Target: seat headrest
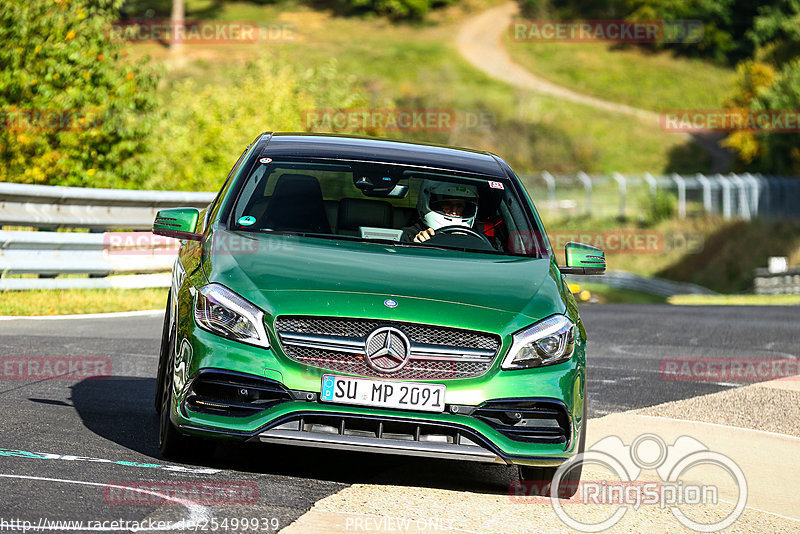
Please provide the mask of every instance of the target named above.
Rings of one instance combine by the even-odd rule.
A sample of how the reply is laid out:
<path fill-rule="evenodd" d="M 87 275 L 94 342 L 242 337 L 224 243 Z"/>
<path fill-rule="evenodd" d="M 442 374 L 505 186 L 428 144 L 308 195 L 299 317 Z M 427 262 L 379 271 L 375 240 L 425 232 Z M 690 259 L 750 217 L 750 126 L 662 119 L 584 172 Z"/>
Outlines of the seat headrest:
<path fill-rule="evenodd" d="M 326 216 L 321 188 L 318 180 L 313 176 L 301 174 L 283 174 L 278 179 L 265 216 L 264 228 L 279 230 L 286 230 L 307 231 L 321 233 L 330 233 L 330 226 Z"/>
<path fill-rule="evenodd" d="M 357 230 L 360 226 L 379 227 L 385 228 L 392 227 L 392 206 L 389 202 L 354 198 L 342 198 L 339 204 L 338 219 L 338 228 L 346 230 Z"/>
<path fill-rule="evenodd" d="M 322 199 L 321 187 L 317 178 L 310 175 L 291 173 L 293 174 L 283 174 L 278 179 L 272 197 L 273 198 L 284 196 L 301 196 L 314 199 L 318 198 Z"/>

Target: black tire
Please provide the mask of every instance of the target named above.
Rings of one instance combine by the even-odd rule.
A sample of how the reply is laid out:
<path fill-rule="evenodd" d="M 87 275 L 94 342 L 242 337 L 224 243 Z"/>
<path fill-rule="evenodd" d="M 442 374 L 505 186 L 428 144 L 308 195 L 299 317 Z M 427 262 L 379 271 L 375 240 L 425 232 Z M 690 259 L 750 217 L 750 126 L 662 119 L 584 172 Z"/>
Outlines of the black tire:
<path fill-rule="evenodd" d="M 541 467 L 527 466 L 519 465 L 519 477 L 521 482 L 528 482 L 531 487 L 532 494 L 543 496 L 550 496 L 550 484 L 553 479 L 558 468 L 556 467 Z M 582 463 L 577 461 L 560 480 L 558 495 L 560 499 L 570 499 L 577 491 L 581 476 L 582 470 Z M 582 454 L 585 448 L 587 415 L 587 400 L 584 395 L 582 427 L 578 443 L 578 448 L 576 454 Z"/>
<path fill-rule="evenodd" d="M 154 406 L 156 414 L 160 414 L 163 400 L 163 382 L 166 370 L 166 362 L 169 357 L 170 335 L 171 303 L 171 289 L 168 294 L 165 315 L 162 330 L 157 377 L 156 386 L 154 396 Z"/>
<path fill-rule="evenodd" d="M 160 386 L 156 396 L 161 398 L 156 401 L 160 406 L 159 421 L 159 435 L 158 444 L 162 457 L 170 459 L 179 459 L 193 452 L 197 452 L 199 439 L 182 434 L 173 424 L 169 417 L 172 410 L 172 396 L 174 372 L 175 332 L 169 332 L 166 356 L 163 361 L 163 375 L 160 380 Z"/>
<path fill-rule="evenodd" d="M 162 392 L 161 412 L 159 419 L 159 449 L 163 458 L 174 459 L 178 459 L 187 455 L 187 453 L 193 450 L 193 445 L 196 439 L 183 434 L 175 427 L 170 419 L 170 413 L 172 409 L 172 383 L 173 375 L 171 367 L 172 363 L 170 358 L 168 369 L 165 374 Z"/>

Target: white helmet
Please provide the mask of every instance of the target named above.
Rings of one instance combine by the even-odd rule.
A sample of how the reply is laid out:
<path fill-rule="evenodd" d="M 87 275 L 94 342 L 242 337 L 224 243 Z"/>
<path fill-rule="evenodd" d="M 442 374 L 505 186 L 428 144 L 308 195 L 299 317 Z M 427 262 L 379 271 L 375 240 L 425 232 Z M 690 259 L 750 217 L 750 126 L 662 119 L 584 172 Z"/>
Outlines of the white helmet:
<path fill-rule="evenodd" d="M 477 204 L 478 198 L 477 189 L 473 186 L 429 180 L 424 180 L 419 194 L 417 209 L 421 219 L 431 228 L 435 230 L 443 227 L 456 225 L 472 227 L 477 214 Z M 466 203 L 461 216 L 447 215 L 440 207 L 441 203 L 448 200 L 462 200 Z"/>

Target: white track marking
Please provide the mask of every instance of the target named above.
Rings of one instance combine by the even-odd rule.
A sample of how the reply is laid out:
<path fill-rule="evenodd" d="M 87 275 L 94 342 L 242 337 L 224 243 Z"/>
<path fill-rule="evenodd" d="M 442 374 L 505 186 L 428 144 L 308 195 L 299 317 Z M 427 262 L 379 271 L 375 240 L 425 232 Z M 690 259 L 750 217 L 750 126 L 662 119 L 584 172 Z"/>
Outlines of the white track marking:
<path fill-rule="evenodd" d="M 800 519 L 793 517 L 788 516 L 762 509 L 751 506 L 746 505 L 745 508 L 748 509 L 759 512 L 778 517 L 796 522 L 800 522 Z M 731 502 L 724 499 L 719 498 L 718 501 L 726 503 L 735 505 L 736 503 Z"/>
<path fill-rule="evenodd" d="M 742 431 L 759 433 L 769 435 L 800 441 L 800 437 L 769 431 L 760 430 L 730 425 L 685 419 L 681 419 L 649 415 L 634 413 L 636 412 L 620 412 L 620 414 L 624 414 L 629 413 L 636 416 L 676 422 L 682 422 L 713 426 L 738 430 Z"/>
<path fill-rule="evenodd" d="M 119 312 L 88 314 L 63 315 L 43 316 L 0 316 L 0 321 L 19 320 L 69 320 L 92 319 L 107 319 L 130 317 L 150 316 L 163 315 L 166 310 L 143 310 L 141 311 Z"/>
<path fill-rule="evenodd" d="M 198 524 L 210 521 L 212 514 L 208 508 L 190 501 L 152 491 L 137 488 L 137 491 L 184 506 L 189 511 L 189 517 L 183 521 Z M 80 485 L 106 487 L 124 490 L 128 487 L 118 485 L 84 481 L 21 475 L 5 474 L 0 473 L 0 477 L 41 481 L 67 483 Z M 48 526 L 35 528 L 45 530 L 53 530 L 57 528 L 62 531 L 66 530 L 75 531 L 112 531 L 129 530 L 133 533 L 134 529 L 130 529 L 94 527 L 84 527 Z M 166 525 L 164 529 L 140 527 L 134 531 L 173 530 L 179 522 Z M 60 520 L 52 520 L 55 522 Z M 140 523 L 142 521 L 134 521 Z"/>

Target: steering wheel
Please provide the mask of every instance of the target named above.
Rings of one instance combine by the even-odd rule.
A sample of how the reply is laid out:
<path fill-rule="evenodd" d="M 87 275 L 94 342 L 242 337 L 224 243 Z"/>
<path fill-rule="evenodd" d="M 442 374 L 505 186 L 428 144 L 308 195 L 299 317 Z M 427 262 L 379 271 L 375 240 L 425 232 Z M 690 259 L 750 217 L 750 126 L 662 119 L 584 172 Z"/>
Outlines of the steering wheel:
<path fill-rule="evenodd" d="M 435 234 L 431 239 L 435 238 L 437 234 L 458 234 L 471 236 L 479 239 L 494 249 L 494 247 L 487 237 L 483 234 L 469 227 L 458 225 L 450 225 L 435 230 Z"/>

